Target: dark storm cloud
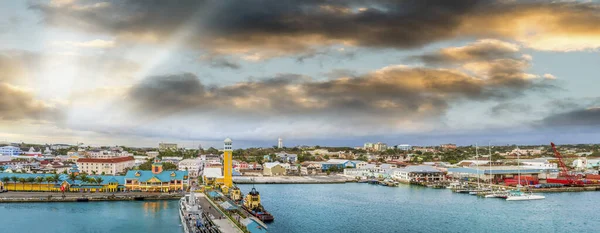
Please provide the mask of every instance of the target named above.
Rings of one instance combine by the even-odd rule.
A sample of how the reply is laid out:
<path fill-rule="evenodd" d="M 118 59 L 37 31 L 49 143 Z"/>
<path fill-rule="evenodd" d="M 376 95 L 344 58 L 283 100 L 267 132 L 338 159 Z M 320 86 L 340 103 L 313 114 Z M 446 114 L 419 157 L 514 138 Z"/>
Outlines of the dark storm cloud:
<path fill-rule="evenodd" d="M 313 54 L 315 47 L 336 44 L 377 48 L 415 48 L 439 41 L 459 38 L 504 37 L 518 39 L 538 49 L 562 49 L 535 38 L 528 38 L 530 30 L 545 34 L 541 38 L 600 35 L 598 8 L 595 3 L 558 3 L 475 0 L 448 1 L 444 0 L 364 1 L 289 0 L 257 1 L 198 1 L 192 0 L 170 1 L 113 0 L 105 2 L 95 1 L 81 1 L 69 4 L 35 3 L 30 7 L 41 12 L 45 22 L 51 25 L 112 34 L 123 40 L 150 41 L 159 43 L 168 41 L 181 30 L 190 35 L 185 44 L 220 54 L 252 54 L 251 60 L 294 54 Z M 483 56 L 496 56 L 492 53 L 474 55 Z M 580 49 L 569 46 L 567 50 Z"/>
<path fill-rule="evenodd" d="M 305 76 L 292 74 L 281 74 L 274 77 L 237 83 L 233 85 L 217 87 L 205 87 L 195 75 L 187 74 L 149 77 L 130 89 L 129 98 L 136 108 L 133 109 L 146 115 L 165 114 L 163 110 L 168 109 L 170 115 L 184 112 L 198 114 L 209 112 L 230 112 L 243 118 L 260 115 L 264 116 L 341 117 L 337 120 L 352 118 L 357 121 L 366 121 L 370 118 L 388 122 L 403 120 L 436 118 L 443 115 L 452 103 L 465 100 L 483 101 L 493 99 L 508 99 L 526 91 L 535 84 L 530 80 L 524 80 L 519 87 L 517 82 L 510 85 L 498 85 L 495 80 L 478 79 L 454 70 L 396 66 L 391 66 L 366 74 L 353 77 L 341 77 L 324 81 L 315 80 Z"/>
<path fill-rule="evenodd" d="M 577 126 L 586 126 L 595 127 L 600 126 L 600 107 L 596 107 L 592 108 L 582 109 L 551 115 L 543 119 L 541 122 L 542 125 L 548 127 L 554 127 Z"/>

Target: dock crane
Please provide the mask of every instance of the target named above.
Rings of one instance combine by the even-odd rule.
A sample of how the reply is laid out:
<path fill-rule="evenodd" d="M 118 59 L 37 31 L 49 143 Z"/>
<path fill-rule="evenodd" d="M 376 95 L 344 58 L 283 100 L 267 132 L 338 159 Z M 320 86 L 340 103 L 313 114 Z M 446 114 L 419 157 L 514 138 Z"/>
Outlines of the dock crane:
<path fill-rule="evenodd" d="M 559 178 L 562 177 L 565 179 L 564 182 L 560 182 L 567 186 L 584 186 L 584 185 L 583 181 L 576 179 L 576 177 L 570 174 L 563 160 L 562 156 L 558 150 L 556 148 L 555 144 L 551 141 L 551 146 L 555 154 L 555 156 L 558 160 L 560 169 L 561 169 L 559 173 Z"/>

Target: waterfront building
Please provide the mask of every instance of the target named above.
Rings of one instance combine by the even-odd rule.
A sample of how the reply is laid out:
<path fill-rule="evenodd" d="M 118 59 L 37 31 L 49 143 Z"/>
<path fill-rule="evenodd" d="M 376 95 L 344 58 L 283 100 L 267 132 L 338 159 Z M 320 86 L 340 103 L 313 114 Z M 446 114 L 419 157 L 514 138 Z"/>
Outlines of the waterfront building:
<path fill-rule="evenodd" d="M 210 185 L 219 186 L 223 184 L 223 179 L 222 168 L 220 167 L 205 167 L 203 171 L 203 180 L 205 185 Z"/>
<path fill-rule="evenodd" d="M 557 164 L 555 163 L 550 162 L 549 160 L 554 160 L 555 158 L 548 159 L 546 158 L 538 158 L 534 159 L 528 159 L 522 160 L 519 162 L 525 166 L 521 166 L 525 168 L 541 169 L 550 168 L 554 168 L 554 169 L 558 168 Z"/>
<path fill-rule="evenodd" d="M 268 176 L 274 176 L 285 175 L 286 171 L 285 167 L 281 164 L 278 162 L 273 162 L 271 163 L 265 163 L 263 166 L 263 175 Z"/>
<path fill-rule="evenodd" d="M 19 147 L 11 146 L 3 146 L 5 147 L 0 147 L 0 154 L 3 155 L 17 156 L 21 154 L 21 150 Z"/>
<path fill-rule="evenodd" d="M 168 150 L 172 150 L 174 151 L 178 149 L 178 145 L 174 143 L 159 143 L 159 150 L 162 151 Z"/>
<path fill-rule="evenodd" d="M 123 173 L 126 169 L 131 168 L 135 165 L 135 159 L 132 157 L 119 157 L 117 158 L 102 159 L 88 158 L 81 158 L 77 160 L 77 165 L 81 171 L 90 174 L 109 174 L 114 175 L 119 173 Z"/>
<path fill-rule="evenodd" d="M 155 158 L 151 171 L 133 170 L 128 171 L 124 178 L 125 182 L 125 188 L 128 190 L 151 191 L 159 191 L 164 192 L 186 190 L 189 186 L 189 180 L 188 171 L 164 171 L 160 160 Z"/>
<path fill-rule="evenodd" d="M 539 168 L 529 168 L 522 166 L 521 167 L 515 166 L 495 166 L 490 169 L 489 167 L 485 166 L 480 166 L 479 168 L 473 167 L 447 168 L 448 175 L 454 178 L 478 178 L 485 180 L 493 179 L 496 180 L 500 180 L 506 178 L 510 178 L 517 177 L 518 173 L 521 173 L 521 175 L 535 177 L 540 179 L 555 178 L 558 174 L 558 169 L 553 167 Z"/>
<path fill-rule="evenodd" d="M 188 171 L 190 177 L 194 178 L 198 177 L 200 171 L 203 167 L 203 164 L 201 159 L 199 158 L 195 158 L 197 159 L 185 159 L 179 162 L 178 166 L 178 170 L 183 171 Z"/>
<path fill-rule="evenodd" d="M 434 167 L 425 165 L 421 165 L 417 166 L 408 166 L 404 168 L 394 169 L 392 175 L 393 178 L 401 182 L 409 183 L 412 182 L 437 182 L 445 180 L 445 176 L 443 172 L 439 170 Z"/>
<path fill-rule="evenodd" d="M 337 167 L 337 169 L 341 171 L 345 168 L 356 168 L 357 164 L 357 163 L 363 165 L 361 166 L 365 166 L 364 161 L 350 160 L 335 159 L 331 159 L 327 161 L 322 163 L 321 168 L 324 171 L 328 170 L 332 167 Z"/>
<path fill-rule="evenodd" d="M 399 144 L 401 145 L 397 145 L 396 148 L 399 150 L 408 151 L 412 150 L 412 146 L 408 144 Z"/>

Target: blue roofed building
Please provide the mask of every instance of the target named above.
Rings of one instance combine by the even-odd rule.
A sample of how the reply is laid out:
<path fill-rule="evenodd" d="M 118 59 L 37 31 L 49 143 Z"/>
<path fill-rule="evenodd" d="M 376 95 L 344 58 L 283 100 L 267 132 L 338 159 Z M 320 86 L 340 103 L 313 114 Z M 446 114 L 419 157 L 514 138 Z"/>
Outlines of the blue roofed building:
<path fill-rule="evenodd" d="M 152 171 L 136 170 L 131 170 L 127 172 L 124 178 L 125 182 L 125 186 L 127 190 L 151 191 L 162 192 L 185 190 L 189 187 L 189 182 L 188 171 L 163 171 L 162 164 L 158 158 L 152 165 Z"/>
<path fill-rule="evenodd" d="M 326 171 L 332 168 L 333 167 L 337 167 L 338 170 L 341 171 L 346 168 L 356 168 L 358 162 L 363 162 L 361 161 L 344 160 L 340 159 L 331 159 L 327 161 L 322 163 L 321 167 L 323 171 Z"/>

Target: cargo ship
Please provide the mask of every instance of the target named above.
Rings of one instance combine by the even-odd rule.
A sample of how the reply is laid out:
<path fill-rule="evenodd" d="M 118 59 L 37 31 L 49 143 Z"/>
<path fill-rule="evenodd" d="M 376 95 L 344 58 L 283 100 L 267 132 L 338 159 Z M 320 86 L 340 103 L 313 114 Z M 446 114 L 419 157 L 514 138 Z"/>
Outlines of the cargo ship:
<path fill-rule="evenodd" d="M 244 203 L 243 203 L 242 207 L 255 217 L 262 221 L 263 222 L 271 222 L 275 219 L 274 218 L 269 212 L 265 210 L 260 201 L 260 195 L 258 191 L 257 192 L 255 188 L 251 188 L 253 189 L 248 193 L 244 199 Z"/>

